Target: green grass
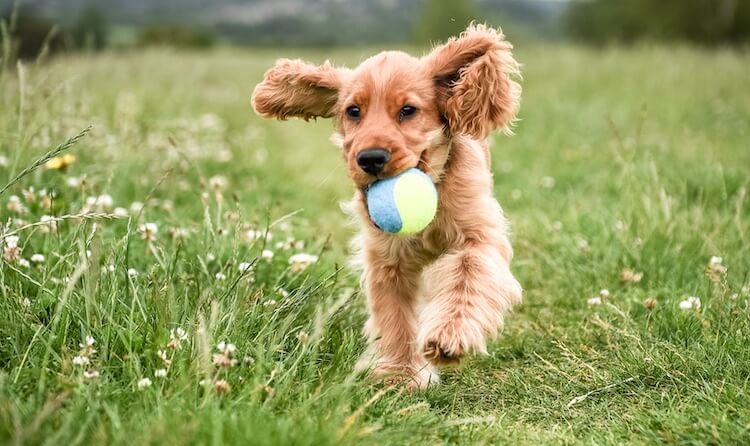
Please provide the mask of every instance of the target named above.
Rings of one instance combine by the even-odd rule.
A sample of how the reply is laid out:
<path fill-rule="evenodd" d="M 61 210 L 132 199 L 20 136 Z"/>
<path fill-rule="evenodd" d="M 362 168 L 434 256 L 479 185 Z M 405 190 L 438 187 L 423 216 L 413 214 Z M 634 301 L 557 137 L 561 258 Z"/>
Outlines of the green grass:
<path fill-rule="evenodd" d="M 293 56 L 355 64 L 369 52 L 223 51 L 196 54 L 161 51 L 74 57 L 3 73 L 0 79 L 0 151 L 9 161 L 0 171 L 0 187 L 54 147 L 91 125 L 93 130 L 68 151 L 78 158 L 64 171 L 42 168 L 21 179 L 0 197 L 4 231 L 17 231 L 24 260 L 43 253 L 45 261 L 28 266 L 3 261 L 0 273 L 0 443 L 21 444 L 652 444 L 750 444 L 750 291 L 750 229 L 747 191 L 750 178 L 750 60 L 746 54 L 667 47 L 596 52 L 573 47 L 533 46 L 519 48 L 517 56 L 524 64 L 524 103 L 516 136 L 493 138 L 496 194 L 513 225 L 514 271 L 525 288 L 525 301 L 508 320 L 504 335 L 491 346 L 489 355 L 444 372 L 441 386 L 416 395 L 370 383 L 351 372 L 363 345 L 359 330 L 366 315 L 356 276 L 346 268 L 346 241 L 352 233 L 337 205 L 353 193 L 338 152 L 328 141 L 331 123 L 273 122 L 256 118 L 249 105 L 250 90 L 277 56 Z M 29 225 L 45 215 L 78 215 L 89 197 L 110 194 L 114 207 L 88 206 L 107 215 L 138 200 L 146 207 L 123 218 L 65 218 L 54 233 Z M 236 343 L 236 366 L 218 370 L 211 361 L 220 340 Z M 301 271 L 290 269 L 288 257 L 301 251 L 321 256 L 319 262 Z M 88 334 L 97 340 L 87 368 L 72 363 Z M 189 333 L 180 350 L 167 349 L 171 331 L 179 326 Z M 706 267 L 712 255 L 722 256 L 726 272 L 708 278 Z M 137 228 L 148 221 L 158 225 L 155 241 L 147 242 Z M 166 378 L 156 378 L 162 348 L 172 361 Z M 701 309 L 684 311 L 678 305 L 689 296 L 700 297 Z M 644 274 L 640 282 L 623 282 L 620 276 L 625 267 Z M 586 304 L 605 287 L 611 294 L 600 306 Z M 8 210 L 9 195 L 17 195 L 26 213 Z M 219 396 L 212 383 L 223 378 L 231 385 L 229 392 Z M 212 189 L 211 177 L 225 176 L 224 190 Z M 172 239 L 170 228 L 186 229 L 188 237 Z M 271 262 L 258 258 L 264 248 L 275 252 Z M 248 240 L 249 228 L 270 237 Z M 254 263 L 251 272 L 239 273 L 241 262 Z M 139 390 L 137 382 L 147 376 L 153 385 Z M 658 304 L 649 311 L 642 302 L 651 296 Z M 85 369 L 99 371 L 99 378 L 84 378 Z M 39 195 L 42 189 L 55 194 L 50 203 Z M 83 181 L 76 187 L 68 186 L 71 176 Z"/>

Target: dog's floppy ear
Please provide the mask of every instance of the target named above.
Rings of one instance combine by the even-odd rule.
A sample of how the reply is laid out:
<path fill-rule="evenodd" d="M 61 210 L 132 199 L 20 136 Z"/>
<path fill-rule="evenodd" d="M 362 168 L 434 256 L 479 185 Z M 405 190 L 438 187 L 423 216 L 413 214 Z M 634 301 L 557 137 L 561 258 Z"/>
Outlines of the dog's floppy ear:
<path fill-rule="evenodd" d="M 327 62 L 320 66 L 311 65 L 300 60 L 279 59 L 274 67 L 267 71 L 262 82 L 256 86 L 252 96 L 253 106 L 257 113 L 265 117 L 275 117 L 282 120 L 291 117 L 298 117 L 306 120 L 319 117 L 330 117 L 334 115 L 334 107 L 338 99 L 338 93 L 344 78 L 348 70 L 336 68 Z"/>
<path fill-rule="evenodd" d="M 520 74 L 519 65 L 513 57 L 511 44 L 505 40 L 501 31 L 482 25 L 471 24 L 458 38 L 452 38 L 423 58 L 426 70 L 433 77 L 438 93 L 439 106 L 453 134 L 468 134 L 480 139 L 485 138 L 494 128 L 501 128 L 508 131 L 516 116 L 520 103 L 521 87 L 515 80 Z"/>

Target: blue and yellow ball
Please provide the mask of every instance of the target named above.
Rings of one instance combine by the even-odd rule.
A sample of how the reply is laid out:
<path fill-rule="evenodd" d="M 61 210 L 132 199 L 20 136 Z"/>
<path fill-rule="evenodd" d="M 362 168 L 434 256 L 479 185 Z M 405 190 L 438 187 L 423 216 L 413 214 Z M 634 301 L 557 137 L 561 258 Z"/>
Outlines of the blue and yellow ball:
<path fill-rule="evenodd" d="M 401 235 L 411 235 L 419 233 L 429 225 L 437 213 L 438 196 L 436 188 L 430 177 L 418 169 L 412 168 L 397 176 L 374 182 L 366 191 L 366 201 L 369 215 L 373 223 L 384 232 Z"/>

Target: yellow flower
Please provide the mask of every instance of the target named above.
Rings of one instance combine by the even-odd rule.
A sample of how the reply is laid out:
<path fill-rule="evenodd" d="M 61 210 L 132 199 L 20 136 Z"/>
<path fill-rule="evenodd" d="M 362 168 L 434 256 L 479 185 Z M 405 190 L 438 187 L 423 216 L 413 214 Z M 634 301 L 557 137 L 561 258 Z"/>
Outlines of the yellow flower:
<path fill-rule="evenodd" d="M 66 168 L 75 162 L 76 158 L 73 154 L 65 154 L 61 156 L 54 157 L 47 161 L 45 165 L 47 169 L 54 170 L 61 170 Z"/>

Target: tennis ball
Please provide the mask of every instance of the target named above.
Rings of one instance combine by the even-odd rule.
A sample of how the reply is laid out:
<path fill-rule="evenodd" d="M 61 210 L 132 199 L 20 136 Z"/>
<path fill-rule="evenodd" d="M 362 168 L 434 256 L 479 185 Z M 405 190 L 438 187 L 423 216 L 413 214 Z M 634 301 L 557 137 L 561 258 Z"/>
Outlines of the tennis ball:
<path fill-rule="evenodd" d="M 422 231 L 433 219 L 437 210 L 438 195 L 435 186 L 430 177 L 418 169 L 412 168 L 399 175 L 374 182 L 366 191 L 366 202 L 370 218 L 377 227 L 385 232 L 401 235 L 411 235 Z"/>

